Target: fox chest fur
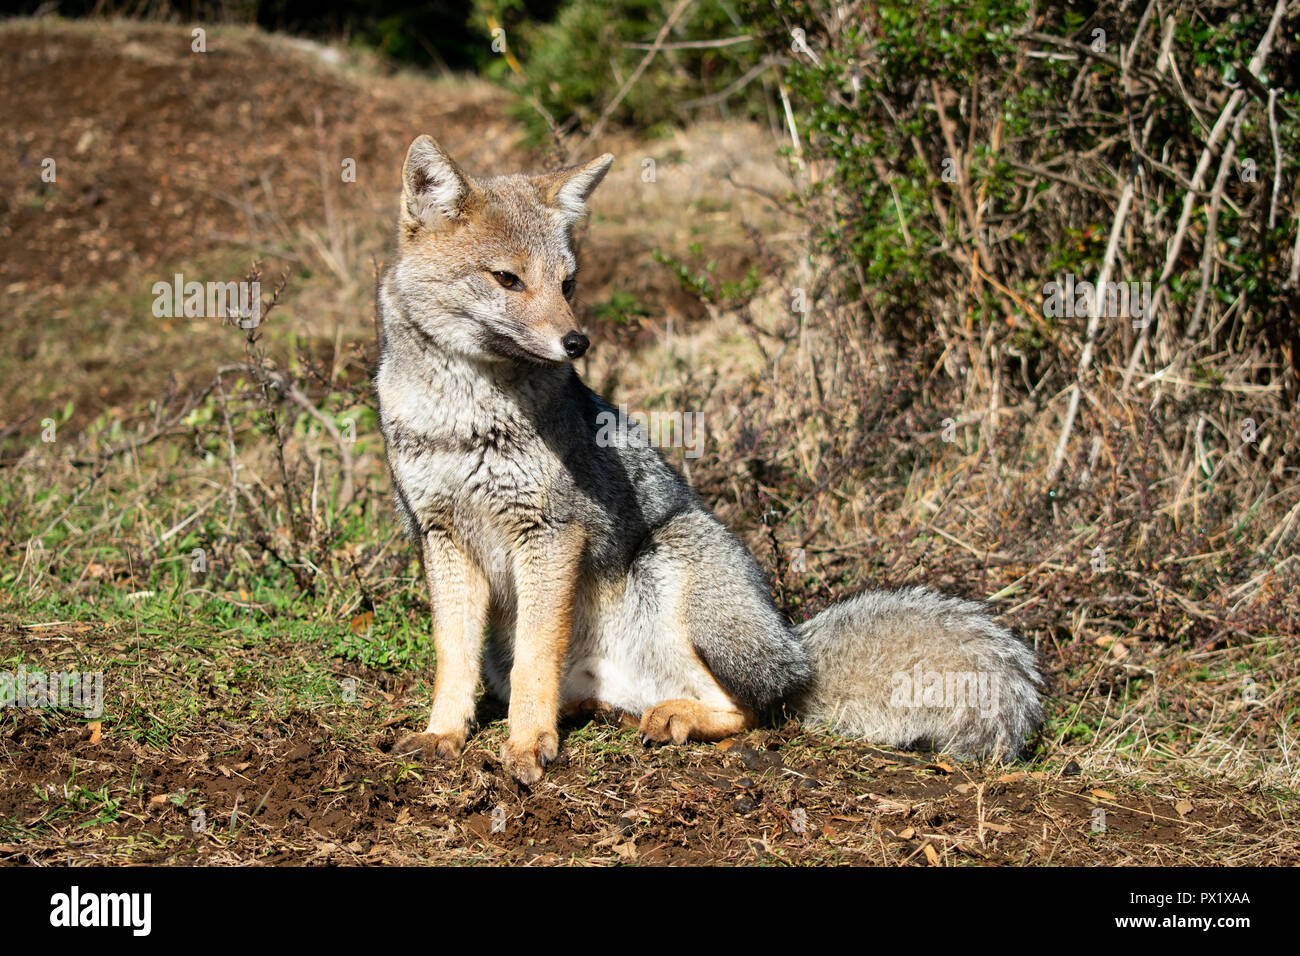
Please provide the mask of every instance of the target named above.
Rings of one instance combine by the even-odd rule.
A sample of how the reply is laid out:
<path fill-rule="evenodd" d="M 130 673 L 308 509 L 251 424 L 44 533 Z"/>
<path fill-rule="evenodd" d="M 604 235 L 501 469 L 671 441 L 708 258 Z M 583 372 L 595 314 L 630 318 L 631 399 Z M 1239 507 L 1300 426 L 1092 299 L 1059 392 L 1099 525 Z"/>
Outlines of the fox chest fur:
<path fill-rule="evenodd" d="M 541 530 L 539 523 L 568 521 L 571 509 L 563 502 L 563 464 L 534 426 L 522 398 L 505 391 L 489 375 L 456 360 L 429 355 L 412 368 L 382 363 L 376 385 L 398 505 L 410 535 L 418 541 L 431 532 L 445 533 L 482 568 L 495 590 L 509 590 L 510 558 L 521 536 Z"/>

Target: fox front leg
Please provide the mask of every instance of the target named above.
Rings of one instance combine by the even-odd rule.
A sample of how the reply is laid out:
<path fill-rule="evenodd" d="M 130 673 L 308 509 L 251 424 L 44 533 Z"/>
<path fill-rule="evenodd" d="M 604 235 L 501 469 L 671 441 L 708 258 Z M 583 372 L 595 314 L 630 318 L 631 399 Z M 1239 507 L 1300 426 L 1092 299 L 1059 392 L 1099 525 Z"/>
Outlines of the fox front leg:
<path fill-rule="evenodd" d="M 502 752 L 502 762 L 511 774 L 526 785 L 540 780 L 544 766 L 558 755 L 557 727 L 561 670 L 572 630 L 573 609 L 585 541 L 584 533 L 575 524 L 531 532 L 516 548 L 513 567 L 517 604 L 513 660 L 510 676 L 509 735 Z"/>
<path fill-rule="evenodd" d="M 393 750 L 396 755 L 418 753 L 427 758 L 454 759 L 460 755 L 475 708 L 475 699 L 480 673 L 490 589 L 483 573 L 443 531 L 431 531 L 425 537 L 423 550 L 424 564 L 432 609 L 436 658 L 433 705 L 426 732 L 404 737 Z"/>

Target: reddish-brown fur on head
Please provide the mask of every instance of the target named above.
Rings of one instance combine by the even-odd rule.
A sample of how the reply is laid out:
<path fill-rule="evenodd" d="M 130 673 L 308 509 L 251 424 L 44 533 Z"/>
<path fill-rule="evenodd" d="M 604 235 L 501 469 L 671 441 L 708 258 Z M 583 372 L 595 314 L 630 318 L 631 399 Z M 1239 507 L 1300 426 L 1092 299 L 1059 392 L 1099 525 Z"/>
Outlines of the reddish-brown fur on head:
<path fill-rule="evenodd" d="M 394 274 L 412 301 L 422 306 L 417 316 L 428 333 L 448 347 L 474 357 L 549 363 L 566 362 L 581 354 L 587 345 L 571 307 L 577 263 L 572 248 L 572 226 L 584 214 L 586 199 L 603 178 L 614 158 L 607 154 L 584 165 L 536 177 L 514 175 L 483 179 L 470 178 L 429 136 L 420 136 L 411 144 L 403 170 L 403 193 L 399 218 L 399 260 Z"/>

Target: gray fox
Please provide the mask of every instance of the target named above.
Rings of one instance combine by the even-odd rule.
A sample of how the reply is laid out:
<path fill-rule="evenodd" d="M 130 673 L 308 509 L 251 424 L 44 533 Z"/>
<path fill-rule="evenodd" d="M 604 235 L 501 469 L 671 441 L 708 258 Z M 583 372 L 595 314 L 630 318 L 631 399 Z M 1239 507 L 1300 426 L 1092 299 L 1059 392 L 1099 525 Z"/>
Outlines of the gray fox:
<path fill-rule="evenodd" d="M 646 743 L 718 740 L 750 728 L 774 705 L 787 704 L 806 721 L 886 746 L 926 746 L 966 757 L 1017 755 L 1041 718 L 1034 652 L 975 605 L 923 589 L 859 594 L 792 628 L 779 614 L 755 559 L 636 428 L 613 439 L 601 437 L 597 419 L 613 407 L 583 384 L 572 363 L 589 347 L 571 309 L 577 269 L 572 230 L 614 159 L 608 153 L 583 165 L 540 176 L 470 177 L 427 135 L 411 144 L 402 171 L 397 255 L 377 286 L 380 357 L 374 381 L 398 514 L 421 554 L 430 597 L 436 658 L 432 712 L 426 730 L 398 741 L 393 753 L 445 759 L 460 755 L 473 716 L 480 679 L 509 705 L 503 765 L 524 784 L 536 782 L 559 751 L 558 718 L 567 712 L 598 708 L 634 716 Z"/>

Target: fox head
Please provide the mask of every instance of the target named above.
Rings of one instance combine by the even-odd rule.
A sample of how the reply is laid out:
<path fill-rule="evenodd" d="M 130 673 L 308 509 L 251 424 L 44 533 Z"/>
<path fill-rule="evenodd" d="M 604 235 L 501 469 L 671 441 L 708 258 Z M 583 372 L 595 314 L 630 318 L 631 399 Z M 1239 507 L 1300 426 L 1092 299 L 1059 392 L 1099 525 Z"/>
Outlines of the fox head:
<path fill-rule="evenodd" d="M 470 178 L 430 136 L 421 135 L 410 145 L 403 168 L 403 189 L 399 217 L 399 255 L 392 275 L 410 319 L 443 348 L 480 360 L 562 364 L 582 356 L 589 344 L 572 311 L 577 264 L 573 249 L 573 226 L 585 214 L 585 203 L 614 160 L 608 153 L 583 165 L 539 176 L 513 175 L 482 179 Z"/>

